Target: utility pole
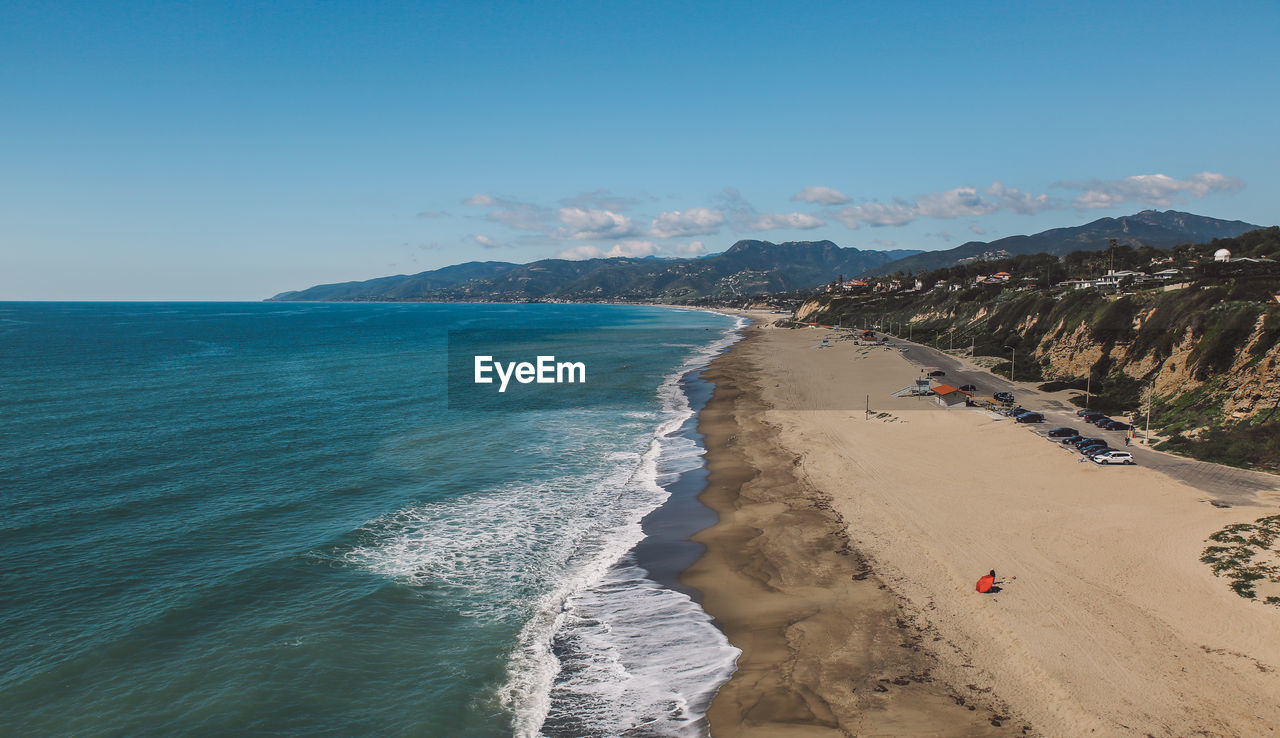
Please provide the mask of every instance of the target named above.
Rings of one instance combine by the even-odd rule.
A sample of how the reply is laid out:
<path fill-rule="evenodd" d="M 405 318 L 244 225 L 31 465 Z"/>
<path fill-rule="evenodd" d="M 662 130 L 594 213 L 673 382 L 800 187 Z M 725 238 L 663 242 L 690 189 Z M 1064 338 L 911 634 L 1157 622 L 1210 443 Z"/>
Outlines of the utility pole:
<path fill-rule="evenodd" d="M 1016 349 L 1007 345 L 1003 347 L 1011 351 L 1011 358 L 1010 381 L 1012 382 L 1014 381 L 1016 362 Z"/>
<path fill-rule="evenodd" d="M 1086 387 L 1086 398 L 1084 407 L 1087 409 L 1089 404 L 1091 391 L 1091 375 L 1092 373 L 1091 370 L 1087 376 Z"/>

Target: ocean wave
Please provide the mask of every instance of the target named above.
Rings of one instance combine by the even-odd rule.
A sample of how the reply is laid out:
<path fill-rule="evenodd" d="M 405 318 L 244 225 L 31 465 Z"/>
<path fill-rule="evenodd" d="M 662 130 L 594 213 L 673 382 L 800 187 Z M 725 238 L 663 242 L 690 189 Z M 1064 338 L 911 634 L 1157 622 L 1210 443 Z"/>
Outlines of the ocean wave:
<path fill-rule="evenodd" d="M 704 733 L 704 712 L 712 695 L 731 673 L 738 653 L 688 596 L 657 585 L 627 555 L 644 537 L 641 520 L 668 499 L 663 483 L 701 463 L 698 444 L 676 433 L 693 412 L 680 384 L 684 376 L 700 368 L 737 339 L 737 325 L 697 351 L 665 378 L 658 390 L 661 409 L 644 451 L 601 454 L 598 468 L 541 481 L 521 483 L 414 506 L 366 525 L 357 544 L 341 556 L 350 563 L 455 603 L 461 615 L 518 624 L 520 633 L 508 659 L 506 680 L 496 698 L 510 714 L 514 735 L 668 735 Z"/>

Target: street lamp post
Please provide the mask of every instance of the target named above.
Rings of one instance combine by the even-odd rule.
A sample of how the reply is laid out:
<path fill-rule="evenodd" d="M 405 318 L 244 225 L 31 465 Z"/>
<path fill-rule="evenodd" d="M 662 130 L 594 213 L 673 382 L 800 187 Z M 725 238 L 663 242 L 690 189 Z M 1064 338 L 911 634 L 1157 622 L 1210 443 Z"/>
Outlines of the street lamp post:
<path fill-rule="evenodd" d="M 1012 382 L 1014 381 L 1016 362 L 1016 349 L 1007 345 L 1003 347 L 1011 351 L 1011 358 L 1010 381 Z"/>

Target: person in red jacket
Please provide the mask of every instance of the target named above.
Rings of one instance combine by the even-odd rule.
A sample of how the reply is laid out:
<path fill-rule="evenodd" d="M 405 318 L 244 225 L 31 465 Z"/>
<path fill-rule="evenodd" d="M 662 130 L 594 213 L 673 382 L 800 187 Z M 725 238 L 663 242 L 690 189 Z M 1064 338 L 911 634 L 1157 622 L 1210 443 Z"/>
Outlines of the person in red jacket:
<path fill-rule="evenodd" d="M 995 570 L 991 570 L 988 575 L 983 576 L 977 581 L 976 590 L 980 593 L 987 593 L 991 591 L 995 584 Z"/>

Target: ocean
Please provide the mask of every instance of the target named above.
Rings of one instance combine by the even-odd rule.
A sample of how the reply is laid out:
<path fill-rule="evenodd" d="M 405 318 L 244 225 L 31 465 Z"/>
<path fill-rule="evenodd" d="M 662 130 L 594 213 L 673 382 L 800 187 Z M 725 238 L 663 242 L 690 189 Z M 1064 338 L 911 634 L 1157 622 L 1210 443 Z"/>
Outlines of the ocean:
<path fill-rule="evenodd" d="M 718 314 L 636 306 L 428 304 L 161 303 L 0 303 L 0 716 L 0 733 L 11 735 L 197 735 L 632 736 L 705 735 L 704 709 L 738 656 L 677 577 L 699 551 L 686 537 L 715 519 L 694 501 L 704 474 L 695 412 L 710 392 L 698 371 L 736 338 L 737 320 Z M 455 377 L 452 359 L 483 345 L 497 357 L 551 353 L 585 363 L 585 384 L 510 387 L 511 398 Z M 520 404 L 535 389 L 550 402 Z"/>

